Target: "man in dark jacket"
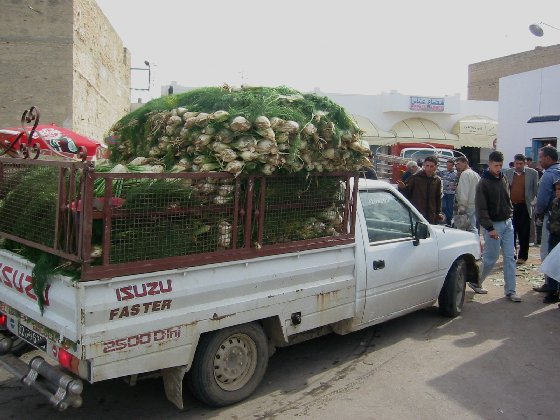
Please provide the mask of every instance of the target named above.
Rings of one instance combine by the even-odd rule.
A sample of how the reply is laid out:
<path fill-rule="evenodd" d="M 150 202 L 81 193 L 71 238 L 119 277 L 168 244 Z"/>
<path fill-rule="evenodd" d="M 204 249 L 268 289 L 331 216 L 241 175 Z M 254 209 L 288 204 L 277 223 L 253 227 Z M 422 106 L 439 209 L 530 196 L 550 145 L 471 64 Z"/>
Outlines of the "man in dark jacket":
<path fill-rule="evenodd" d="M 406 184 L 402 181 L 398 181 L 398 188 L 409 200 L 420 213 L 433 225 L 444 219 L 441 211 L 442 201 L 442 185 L 441 178 L 436 175 L 437 163 L 437 158 L 434 156 L 429 156 L 424 159 L 423 169 L 410 176 Z"/>
<path fill-rule="evenodd" d="M 483 263 L 479 284 L 469 283 L 470 287 L 477 293 L 487 293 L 487 290 L 481 287 L 482 283 L 493 268 L 499 256 L 501 248 L 503 254 L 504 268 L 504 292 L 506 297 L 513 302 L 522 301 L 516 293 L 514 236 L 512 219 L 513 211 L 508 182 L 502 172 L 503 160 L 503 154 L 497 150 L 490 154 L 488 167 L 483 173 L 480 181 L 477 186 L 475 200 L 476 214 L 484 233 L 485 242 L 482 259 Z"/>

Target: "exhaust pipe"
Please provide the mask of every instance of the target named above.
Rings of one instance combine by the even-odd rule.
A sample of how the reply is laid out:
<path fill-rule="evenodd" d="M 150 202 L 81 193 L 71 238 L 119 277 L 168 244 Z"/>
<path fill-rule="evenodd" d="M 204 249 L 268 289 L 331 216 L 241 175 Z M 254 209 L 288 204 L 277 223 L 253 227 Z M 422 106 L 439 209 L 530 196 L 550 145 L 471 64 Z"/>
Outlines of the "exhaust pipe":
<path fill-rule="evenodd" d="M 82 381 L 71 376 L 61 370 L 57 367 L 51 365 L 39 356 L 35 357 L 27 364 L 13 355 L 1 353 L 5 349 L 11 347 L 6 340 L 12 340 L 0 333 L 0 365 L 24 384 L 34 389 L 42 395 L 47 398 L 51 405 L 58 409 L 59 411 L 63 411 L 70 407 L 79 408 L 83 402 L 81 394 L 83 390 L 83 385 Z"/>

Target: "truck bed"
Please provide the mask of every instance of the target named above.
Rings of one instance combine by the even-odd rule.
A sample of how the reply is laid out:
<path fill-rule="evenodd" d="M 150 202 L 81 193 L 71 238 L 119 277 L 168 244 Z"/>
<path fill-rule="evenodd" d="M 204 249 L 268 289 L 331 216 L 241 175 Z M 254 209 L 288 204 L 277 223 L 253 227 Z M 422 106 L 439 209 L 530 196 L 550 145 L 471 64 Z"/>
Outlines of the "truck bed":
<path fill-rule="evenodd" d="M 279 343 L 288 341 L 289 336 L 355 316 L 356 311 L 355 246 L 351 244 L 314 250 L 137 275 L 125 276 L 85 282 L 75 282 L 68 278 L 61 277 L 52 282 L 48 290 L 48 302 L 42 316 L 33 297 L 2 283 L 2 302 L 10 301 L 11 328 L 16 329 L 20 323 L 39 334 L 48 335 L 46 350 L 66 339 L 76 344 L 75 355 L 81 359 L 92 360 L 89 381 L 94 382 L 111 378 L 191 363 L 200 333 L 259 319 L 267 318 L 280 329 Z M 30 275 L 33 266 L 10 251 L 0 251 L 0 262 L 18 271 L 19 275 Z M 294 324 L 291 320 L 292 313 L 301 313 L 301 324 Z"/>

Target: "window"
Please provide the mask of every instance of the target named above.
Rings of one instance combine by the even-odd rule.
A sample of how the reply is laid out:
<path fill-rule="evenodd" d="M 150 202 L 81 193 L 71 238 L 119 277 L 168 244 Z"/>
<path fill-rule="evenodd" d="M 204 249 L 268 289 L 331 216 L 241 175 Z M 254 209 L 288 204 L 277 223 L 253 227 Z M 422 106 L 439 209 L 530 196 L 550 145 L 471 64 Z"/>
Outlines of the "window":
<path fill-rule="evenodd" d="M 423 161 L 426 157 L 431 156 L 435 156 L 441 159 L 446 159 L 454 157 L 453 151 L 449 150 L 439 149 L 409 149 L 404 151 L 403 156 L 405 158 L 417 160 L 421 160 Z"/>
<path fill-rule="evenodd" d="M 410 239 L 413 237 L 413 227 L 419 219 L 408 207 L 395 196 L 388 191 L 376 190 L 370 191 L 360 191 L 360 197 L 364 213 L 370 243 L 375 242 L 391 240 Z"/>

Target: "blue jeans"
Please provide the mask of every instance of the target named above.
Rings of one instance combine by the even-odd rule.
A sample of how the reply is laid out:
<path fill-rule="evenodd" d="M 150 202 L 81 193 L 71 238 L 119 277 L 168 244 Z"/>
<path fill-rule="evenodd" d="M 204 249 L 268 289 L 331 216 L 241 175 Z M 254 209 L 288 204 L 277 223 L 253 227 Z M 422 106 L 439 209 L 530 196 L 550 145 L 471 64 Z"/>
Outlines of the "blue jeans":
<path fill-rule="evenodd" d="M 540 250 L 541 261 L 545 259 L 549 252 L 550 251 L 549 246 L 549 232 L 546 226 L 548 221 L 548 214 L 545 214 L 543 222 L 542 231 Z M 558 291 L 560 288 L 560 283 L 554 279 L 548 276 L 545 276 L 545 284 L 549 290 Z"/>
<path fill-rule="evenodd" d="M 445 223 L 450 225 L 453 217 L 453 211 L 455 195 L 454 193 L 445 193 L 443 194 L 442 203 L 442 211 L 445 216 Z"/>
<path fill-rule="evenodd" d="M 505 221 L 493 222 L 493 225 L 500 239 L 493 239 L 489 236 L 488 231 L 484 230 L 484 235 L 485 243 L 482 257 L 483 261 L 482 270 L 480 280 L 481 285 L 493 268 L 499 256 L 501 248 L 504 262 L 504 293 L 508 295 L 516 292 L 516 283 L 515 274 L 516 264 L 514 256 L 515 252 L 512 220 L 510 219 Z"/>
<path fill-rule="evenodd" d="M 470 223 L 471 226 L 470 231 L 476 234 L 477 238 L 479 237 L 479 231 L 477 226 L 476 209 L 476 208 L 472 207 L 474 208 L 466 208 L 466 214 L 468 215 Z"/>
<path fill-rule="evenodd" d="M 541 261 L 545 259 L 551 249 L 550 246 L 550 233 L 546 226 L 548 223 L 548 214 L 544 214 L 543 227 L 541 238 Z M 544 276 L 544 283 L 548 288 L 550 290 L 558 291 L 560 288 L 560 284 L 557 280 L 552 278 L 553 277 Z"/>
<path fill-rule="evenodd" d="M 545 259 L 548 254 L 549 251 L 548 246 L 548 239 L 549 233 L 547 228 L 546 227 L 548 220 L 548 214 L 545 214 L 542 227 L 541 243 L 540 248 L 540 253 L 541 261 Z"/>

